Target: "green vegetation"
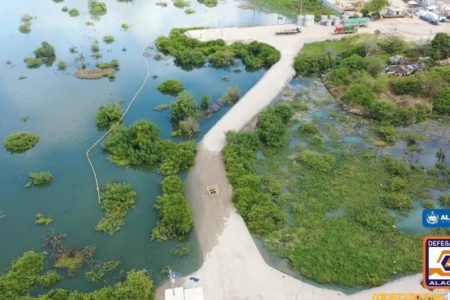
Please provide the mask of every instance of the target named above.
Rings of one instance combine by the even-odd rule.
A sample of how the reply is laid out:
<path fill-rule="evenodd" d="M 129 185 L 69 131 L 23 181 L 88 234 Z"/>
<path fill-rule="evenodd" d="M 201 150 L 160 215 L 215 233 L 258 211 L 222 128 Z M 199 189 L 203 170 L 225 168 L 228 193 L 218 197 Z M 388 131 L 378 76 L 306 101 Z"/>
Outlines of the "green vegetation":
<path fill-rule="evenodd" d="M 71 17 L 76 17 L 80 15 L 79 11 L 77 9 L 73 8 L 69 10 L 68 13 Z"/>
<path fill-rule="evenodd" d="M 114 37 L 111 35 L 107 35 L 103 37 L 103 41 L 107 44 L 110 44 L 114 42 Z"/>
<path fill-rule="evenodd" d="M 196 101 L 192 94 L 186 91 L 182 91 L 176 98 L 171 105 L 171 120 L 173 125 L 175 129 L 172 135 L 179 136 L 188 136 L 192 137 L 199 132 L 199 119 L 200 115 L 197 109 Z"/>
<path fill-rule="evenodd" d="M 19 32 L 24 33 L 22 34 L 27 34 L 31 32 L 31 22 L 33 18 L 31 15 L 26 14 L 21 17 L 21 22 L 19 26 Z"/>
<path fill-rule="evenodd" d="M 220 98 L 219 103 L 223 105 L 232 105 L 236 103 L 240 98 L 240 92 L 239 88 L 235 87 L 232 87 L 228 88 L 224 95 Z"/>
<path fill-rule="evenodd" d="M 129 27 L 130 28 L 129 24 L 125 23 L 122 23 L 121 25 L 121 29 L 125 31 L 128 31 Z"/>
<path fill-rule="evenodd" d="M 218 0 L 196 0 L 200 3 L 208 7 L 213 7 L 217 6 L 218 2 Z"/>
<path fill-rule="evenodd" d="M 33 133 L 29 132 L 18 132 L 10 135 L 5 138 L 4 142 L 4 146 L 6 150 L 12 153 L 22 153 L 34 147 L 39 141 L 39 136 Z"/>
<path fill-rule="evenodd" d="M 316 19 L 320 18 L 321 15 L 331 15 L 336 14 L 336 12 L 322 5 L 320 1 L 316 0 L 308 0 L 300 2 L 296 0 L 256 0 L 254 3 L 255 7 L 271 12 L 281 13 L 282 14 L 289 17 L 295 17 L 300 14 L 314 14 Z"/>
<path fill-rule="evenodd" d="M 121 263 L 120 261 L 116 260 L 110 260 L 112 261 L 108 261 L 94 265 L 85 275 L 86 280 L 90 281 L 91 282 L 97 282 L 103 279 L 105 275 L 109 272 L 112 272 L 116 270 L 120 267 Z"/>
<path fill-rule="evenodd" d="M 189 1 L 185 0 L 173 0 L 173 3 L 175 7 L 180 8 L 184 8 L 189 6 Z"/>
<path fill-rule="evenodd" d="M 35 57 L 29 57 L 24 60 L 28 68 L 37 68 L 44 64 L 47 66 L 51 66 L 54 62 L 56 60 L 56 56 L 54 48 L 49 43 L 45 41 L 41 43 L 41 47 L 37 48 L 34 52 Z"/>
<path fill-rule="evenodd" d="M 363 10 L 364 11 L 371 12 L 377 15 L 378 16 L 380 16 L 381 11 L 382 11 L 391 4 L 390 3 L 388 0 L 371 0 L 365 4 Z"/>
<path fill-rule="evenodd" d="M 70 276 L 73 276 L 80 272 L 81 269 L 85 263 L 85 252 L 81 249 L 67 249 L 62 252 L 57 258 L 53 267 L 67 270 L 67 274 Z"/>
<path fill-rule="evenodd" d="M 9 269 L 5 273 L 0 276 L 0 298 L 3 299 L 19 299 L 18 298 L 30 296 L 31 289 L 39 285 L 39 275 L 44 269 L 44 264 L 45 254 L 32 251 L 29 251 L 24 253 L 21 257 L 14 261 L 12 263 Z"/>
<path fill-rule="evenodd" d="M 172 29 L 168 37 L 164 36 L 159 37 L 156 41 L 157 49 L 166 55 L 170 55 L 175 57 L 175 62 L 184 69 L 188 70 L 201 67 L 208 61 L 214 66 L 219 68 L 228 67 L 234 64 L 235 59 L 239 59 L 245 64 L 248 69 L 255 70 L 262 68 L 269 68 L 280 59 L 280 54 L 278 50 L 266 44 L 255 42 L 247 44 L 239 42 L 233 44 L 228 47 L 223 40 L 215 40 L 206 42 L 202 42 L 189 37 L 184 34 L 188 29 Z"/>
<path fill-rule="evenodd" d="M 181 82 L 177 80 L 167 80 L 160 83 L 157 88 L 161 93 L 170 95 L 175 96 L 176 96 L 185 89 L 185 88 Z"/>
<path fill-rule="evenodd" d="M 54 220 L 53 219 L 50 215 L 46 215 L 41 213 L 37 213 L 35 216 L 35 223 L 39 225 L 43 225 L 45 226 L 50 224 L 53 223 Z"/>
<path fill-rule="evenodd" d="M 119 63 L 117 59 L 113 59 L 109 62 L 98 62 L 96 65 L 97 68 L 102 69 L 112 69 L 117 71 L 119 68 Z"/>
<path fill-rule="evenodd" d="M 61 289 L 52 289 L 47 293 L 32 297 L 31 292 L 35 295 L 39 292 L 42 293 L 42 289 L 35 288 L 49 287 L 62 278 L 54 270 L 41 275 L 45 267 L 45 254 L 32 251 L 28 251 L 12 263 L 10 267 L 5 273 L 0 276 L 0 299 L 80 299 L 84 300 L 93 299 L 146 299 L 150 300 L 154 299 L 154 288 L 153 283 L 145 271 L 132 270 L 127 272 L 126 277 L 124 281 L 89 292 L 72 291 Z"/>
<path fill-rule="evenodd" d="M 101 130 L 106 130 L 110 128 L 110 127 L 120 121 L 122 114 L 123 114 L 119 104 L 117 103 L 111 103 L 109 104 L 101 105 L 97 113 L 96 118 L 97 127 Z"/>
<path fill-rule="evenodd" d="M 191 250 L 192 249 L 188 246 L 179 246 L 175 248 L 174 247 L 171 251 L 171 254 L 175 256 L 180 257 L 188 256 L 190 254 Z"/>
<path fill-rule="evenodd" d="M 416 272 L 421 266 L 421 237 L 417 235 L 408 235 L 395 228 L 396 218 L 390 211 L 407 212 L 413 207 L 413 200 L 420 198 L 427 205 L 427 192 L 431 189 L 445 189 L 448 183 L 446 178 L 431 172 L 424 172 L 423 168 L 399 161 L 389 156 L 376 156 L 362 147 L 345 147 L 337 143 L 340 139 L 333 140 L 318 144 L 308 142 L 308 146 L 287 147 L 286 142 L 294 110 L 296 114 L 303 110 L 292 102 L 282 103 L 269 108 L 261 114 L 255 130 L 241 133 L 227 133 L 227 144 L 223 152 L 228 177 L 233 187 L 233 202 L 245 221 L 250 231 L 263 239 L 267 247 L 278 255 L 289 260 L 292 266 L 304 276 L 321 283 L 334 284 L 351 287 L 370 287 L 380 285 L 400 274 Z M 326 133 L 313 124 L 300 124 L 300 136 L 308 141 L 310 137 Z M 387 126 L 376 129 L 387 140 L 393 135 L 392 128 Z M 257 151 L 264 152 L 264 159 L 257 159 Z"/>
<path fill-rule="evenodd" d="M 105 232 L 111 235 L 121 229 L 124 224 L 124 220 L 129 210 L 134 207 L 136 201 L 137 195 L 128 184 L 122 183 L 107 183 L 105 186 L 101 194 L 101 199 L 102 207 L 105 213 L 105 215 L 96 226 L 97 231 Z"/>
<path fill-rule="evenodd" d="M 28 57 L 24 59 L 24 61 L 26 65 L 26 67 L 31 69 L 35 68 L 39 68 L 41 65 L 41 61 L 38 59 L 32 57 Z"/>
<path fill-rule="evenodd" d="M 33 186 L 37 186 L 48 185 L 52 183 L 54 179 L 53 175 L 49 172 L 32 172 L 28 173 L 29 181 L 26 185 L 27 189 Z"/>
<path fill-rule="evenodd" d="M 38 284 L 42 286 L 47 288 L 51 287 L 64 278 L 61 275 L 55 271 L 50 271 L 46 273 L 45 274 L 38 277 Z"/>
<path fill-rule="evenodd" d="M 434 110 L 440 114 L 446 115 L 450 115 L 450 88 L 446 88 L 445 90 L 436 97 L 433 104 L 434 104 Z"/>
<path fill-rule="evenodd" d="M 189 14 L 187 15 L 194 14 L 196 11 L 195 10 L 191 8 L 188 8 L 184 10 L 185 14 Z"/>
<path fill-rule="evenodd" d="M 89 0 L 89 11 L 92 17 L 99 17 L 105 15 L 107 12 L 107 7 L 105 3 L 100 1 L 94 0 Z"/>
<path fill-rule="evenodd" d="M 395 125 L 407 125 L 422 121 L 433 112 L 433 106 L 437 114 L 442 114 L 446 109 L 439 103 L 445 103 L 446 96 L 445 89 L 450 83 L 450 66 L 435 66 L 432 60 L 421 60 L 421 56 L 437 52 L 441 53 L 435 36 L 428 50 L 419 45 L 407 43 L 399 38 L 390 36 L 366 34 L 346 37 L 341 40 L 318 42 L 305 45 L 300 54 L 296 57 L 294 66 L 299 75 L 307 76 L 323 74 L 324 82 L 331 93 L 344 101 L 347 109 L 384 123 Z M 383 72 L 388 63 L 388 58 L 394 55 L 401 55 L 407 60 L 413 62 L 422 62 L 425 70 L 419 70 L 408 76 L 389 76 Z"/>
<path fill-rule="evenodd" d="M 64 60 L 60 60 L 57 62 L 57 66 L 58 70 L 64 71 L 65 69 L 66 71 L 67 66 L 66 62 Z"/>
<path fill-rule="evenodd" d="M 440 60 L 446 59 L 450 57 L 450 34 L 441 32 L 436 34 L 431 43 L 431 55 L 433 59 Z"/>
<path fill-rule="evenodd" d="M 192 230 L 193 224 L 191 211 L 187 201 L 184 196 L 183 184 L 181 180 L 178 176 L 167 176 L 161 183 L 163 194 L 156 199 L 155 207 L 158 211 L 160 216 L 160 220 L 156 227 L 152 230 L 151 239 L 161 241 L 171 239 L 182 239 Z"/>
<path fill-rule="evenodd" d="M 118 127 L 108 136 L 103 145 L 105 151 L 109 153 L 109 159 L 120 166 L 146 165 L 153 166 L 159 164 L 159 170 L 162 175 L 171 175 L 176 174 L 187 169 L 193 165 L 195 156 L 195 144 L 192 142 L 187 142 L 176 144 L 169 141 L 164 141 L 160 139 L 159 130 L 154 124 L 148 121 L 139 121 L 131 126 L 130 128 Z"/>

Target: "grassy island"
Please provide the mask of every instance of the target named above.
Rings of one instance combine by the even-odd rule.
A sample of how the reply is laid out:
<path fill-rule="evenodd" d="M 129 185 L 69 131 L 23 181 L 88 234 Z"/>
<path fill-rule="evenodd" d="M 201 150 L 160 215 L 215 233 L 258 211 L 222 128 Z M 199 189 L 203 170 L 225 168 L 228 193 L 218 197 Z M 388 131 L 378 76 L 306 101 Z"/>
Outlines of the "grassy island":
<path fill-rule="evenodd" d="M 22 153 L 34 147 L 39 141 L 39 136 L 33 133 L 29 132 L 20 132 L 9 135 L 5 138 L 4 142 L 4 146 L 6 150 L 12 153 Z"/>

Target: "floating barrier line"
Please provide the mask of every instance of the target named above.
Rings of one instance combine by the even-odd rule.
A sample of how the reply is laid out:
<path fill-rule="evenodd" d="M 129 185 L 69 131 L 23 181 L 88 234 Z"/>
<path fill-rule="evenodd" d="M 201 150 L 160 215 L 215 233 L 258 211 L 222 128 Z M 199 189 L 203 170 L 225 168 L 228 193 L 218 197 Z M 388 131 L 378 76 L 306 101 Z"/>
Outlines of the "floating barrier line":
<path fill-rule="evenodd" d="M 128 112 L 136 99 L 142 91 L 148 80 L 150 76 L 150 71 L 149 64 L 147 58 L 143 55 L 147 47 L 147 43 L 142 50 L 142 54 L 146 65 L 147 71 L 145 78 L 141 85 L 132 98 L 124 112 L 118 122 L 116 122 L 113 126 L 91 145 L 91 147 L 87 150 L 85 154 L 88 161 L 95 180 L 97 195 L 99 205 L 101 203 L 100 190 L 98 181 L 98 177 L 94 166 L 90 158 L 90 152 L 105 138 L 120 124 L 125 117 Z"/>

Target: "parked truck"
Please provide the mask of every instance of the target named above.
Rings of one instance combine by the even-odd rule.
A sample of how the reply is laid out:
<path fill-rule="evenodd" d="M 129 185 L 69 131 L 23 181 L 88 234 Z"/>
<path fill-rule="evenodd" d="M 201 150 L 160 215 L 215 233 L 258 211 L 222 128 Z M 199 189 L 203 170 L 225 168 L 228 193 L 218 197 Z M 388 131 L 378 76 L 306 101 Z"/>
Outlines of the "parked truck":
<path fill-rule="evenodd" d="M 333 32 L 335 34 L 348 34 L 357 33 L 358 30 L 357 27 L 353 26 L 336 26 Z"/>

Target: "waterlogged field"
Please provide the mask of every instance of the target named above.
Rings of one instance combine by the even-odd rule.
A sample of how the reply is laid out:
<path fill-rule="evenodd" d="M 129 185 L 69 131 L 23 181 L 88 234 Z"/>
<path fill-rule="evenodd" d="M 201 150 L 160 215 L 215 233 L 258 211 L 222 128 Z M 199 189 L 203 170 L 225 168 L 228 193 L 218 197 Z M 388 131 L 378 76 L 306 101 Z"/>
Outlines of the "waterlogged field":
<path fill-rule="evenodd" d="M 260 245 L 268 262 L 294 275 L 342 288 L 349 292 L 356 288 L 376 286 L 401 275 L 421 271 L 421 242 L 423 234 L 433 233 L 421 227 L 421 212 L 424 207 L 444 207 L 448 191 L 448 125 L 432 120 L 398 129 L 396 141 L 389 143 L 382 142 L 377 123 L 344 112 L 319 80 L 302 79 L 292 81 L 280 96 L 278 104 L 259 117 L 254 133 L 246 133 L 230 138 L 230 144 L 224 152 L 229 176 L 235 191 L 233 200 L 251 230 L 262 241 Z M 258 218 L 247 208 L 257 205 L 261 215 L 267 214 L 264 220 Z M 257 199 L 264 203 L 260 206 L 253 203 Z"/>
<path fill-rule="evenodd" d="M 168 1 L 167 6 L 155 5 L 160 1 L 104 1 L 108 10 L 104 14 L 102 8 L 90 13 L 87 1 L 44 1 L 22 0 L 2 3 L 0 13 L 1 20 L 0 41 L 4 46 L 0 54 L 0 141 L 13 132 L 28 131 L 39 135 L 39 142 L 31 149 L 21 154 L 12 154 L 0 146 L 0 272 L 5 272 L 12 260 L 28 250 L 43 251 L 45 238 L 53 234 L 48 243 L 62 251 L 59 234 L 66 234 L 64 244 L 73 251 L 63 252 L 58 263 L 64 275 L 73 270 L 73 276 L 67 276 L 54 287 L 89 290 L 123 279 L 126 270 L 146 268 L 156 284 L 167 277 L 165 272 L 168 266 L 184 274 L 194 271 L 200 263 L 196 240 L 192 232 L 186 240 L 161 242 L 151 241 L 151 234 L 159 219 L 154 206 L 157 196 L 161 194 L 160 183 L 163 178 L 154 168 L 120 168 L 109 161 L 99 146 L 91 154 L 102 187 L 110 182 L 126 182 L 136 194 L 136 198 L 127 190 L 134 206 L 124 218 L 124 225 L 104 231 L 115 232 L 112 236 L 94 230 L 104 214 L 97 200 L 95 184 L 84 153 L 102 133 L 96 126 L 96 112 L 102 104 L 117 102 L 123 109 L 143 82 L 147 71 L 145 61 L 149 64 L 150 78 L 123 122 L 127 127 L 140 120 L 151 120 L 159 127 L 161 138 L 179 142 L 171 136 L 172 127 L 168 110 L 160 112 L 154 108 L 171 103 L 175 97 L 160 93 L 156 87 L 167 79 L 178 79 L 198 101 L 202 95 L 207 95 L 216 103 L 230 86 L 237 86 L 243 94 L 263 75 L 264 69 L 248 72 L 239 64 L 223 69 L 212 68 L 208 63 L 204 67 L 186 71 L 175 65 L 172 57 L 157 55 L 154 44 L 155 39 L 176 27 L 274 24 L 282 21 L 277 15 L 241 9 L 236 1 L 225 1 L 212 8 L 194 1 L 190 5 L 195 14 L 185 12 Z M 99 63 L 108 63 L 116 59 L 119 66 L 105 65 L 107 78 L 95 80 L 81 80 L 74 75 L 84 65 L 89 70 Z M 54 48 L 54 61 L 46 61 L 39 67 L 39 55 L 32 52 L 46 40 Z M 226 112 L 228 105 L 209 118 L 201 121 L 197 140 Z M 90 256 L 94 247 L 97 264 L 93 270 L 83 260 Z M 34 184 L 45 177 L 48 182 L 42 185 Z M 89 270 L 87 277 L 101 280 L 86 280 L 84 273 Z M 33 178 L 29 173 L 43 171 L 50 173 L 36 173 Z M 148 56 L 141 56 L 144 50 Z"/>

